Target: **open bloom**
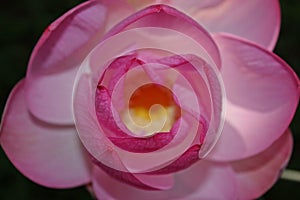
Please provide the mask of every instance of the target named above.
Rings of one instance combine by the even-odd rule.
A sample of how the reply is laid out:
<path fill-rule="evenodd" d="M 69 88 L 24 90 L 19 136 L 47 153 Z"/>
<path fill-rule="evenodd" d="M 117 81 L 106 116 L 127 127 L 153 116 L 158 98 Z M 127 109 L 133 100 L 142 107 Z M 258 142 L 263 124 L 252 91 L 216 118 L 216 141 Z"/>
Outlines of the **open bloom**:
<path fill-rule="evenodd" d="M 280 170 L 285 167 L 291 154 L 292 140 L 288 127 L 299 101 L 299 80 L 287 64 L 271 52 L 276 42 L 279 30 L 279 3 L 275 0 L 252 0 L 241 3 L 237 0 L 183 1 L 128 1 L 90 0 L 69 11 L 46 29 L 31 56 L 26 77 L 17 84 L 11 93 L 3 115 L 0 139 L 2 147 L 13 164 L 26 176 L 38 184 L 54 188 L 66 188 L 87 185 L 98 199 L 251 199 L 259 197 L 274 184 L 280 174 Z"/>

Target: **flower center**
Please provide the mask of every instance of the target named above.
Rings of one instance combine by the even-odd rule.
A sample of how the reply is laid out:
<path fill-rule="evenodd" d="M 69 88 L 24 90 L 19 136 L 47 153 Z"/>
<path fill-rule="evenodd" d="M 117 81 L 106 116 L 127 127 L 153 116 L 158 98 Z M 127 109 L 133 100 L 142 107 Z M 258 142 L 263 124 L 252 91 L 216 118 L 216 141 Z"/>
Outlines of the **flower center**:
<path fill-rule="evenodd" d="M 142 86 L 135 90 L 129 100 L 129 112 L 127 115 L 123 115 L 123 120 L 127 128 L 135 134 L 143 136 L 150 136 L 156 133 L 161 132 L 166 132 L 170 131 L 172 127 L 181 114 L 180 109 L 174 99 L 173 94 L 169 89 L 161 85 L 152 83 L 150 84 L 146 84 Z"/>

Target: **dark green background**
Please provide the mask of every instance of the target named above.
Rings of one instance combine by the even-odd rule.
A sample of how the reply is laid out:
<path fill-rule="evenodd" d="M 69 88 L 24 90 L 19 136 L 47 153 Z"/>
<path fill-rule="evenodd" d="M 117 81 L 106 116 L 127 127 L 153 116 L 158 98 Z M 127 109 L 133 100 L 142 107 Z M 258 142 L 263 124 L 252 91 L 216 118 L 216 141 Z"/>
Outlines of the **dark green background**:
<path fill-rule="evenodd" d="M 36 42 L 47 25 L 78 3 L 83 2 L 83 0 L 20 0 L 16 1 L 6 1 L 1 5 L 0 16 L 1 29 L 0 34 L 0 61 L 1 65 L 0 70 L 0 115 L 2 112 L 7 98 L 10 91 L 17 81 L 24 77 L 26 68 L 30 54 Z M 24 199 L 37 200 L 41 199 L 45 200 L 49 199 L 92 199 L 84 187 L 74 189 L 62 190 L 57 190 L 45 188 L 37 185 L 31 182 L 18 172 L 8 160 L 0 147 L 0 199 L 5 200 Z M 275 52 L 292 66 L 299 76 L 300 72 L 300 57 L 299 53 L 300 43 L 300 1 L 296 0 L 281 0 L 282 12 L 282 25 L 281 32 Z M 292 182 L 283 180 L 279 180 L 278 182 L 262 199 L 270 200 L 293 199 L 300 199 L 300 183 Z M 288 167 L 292 169 L 300 170 L 300 131 L 299 126 L 300 120 L 299 118 L 300 114 L 299 109 L 291 125 L 295 140 L 295 146 L 292 158 Z"/>

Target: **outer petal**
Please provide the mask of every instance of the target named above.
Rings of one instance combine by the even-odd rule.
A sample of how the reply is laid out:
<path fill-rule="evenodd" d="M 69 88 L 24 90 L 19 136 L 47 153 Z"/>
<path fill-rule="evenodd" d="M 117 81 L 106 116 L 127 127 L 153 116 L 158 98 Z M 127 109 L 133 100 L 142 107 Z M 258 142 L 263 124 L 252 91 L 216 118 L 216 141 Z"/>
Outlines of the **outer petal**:
<path fill-rule="evenodd" d="M 152 4 L 157 4 L 161 3 L 162 4 L 166 4 L 174 6 L 182 10 L 187 11 L 192 9 L 193 10 L 198 10 L 200 9 L 212 7 L 217 5 L 223 2 L 225 0 L 200 0 L 202 1 L 188 0 L 183 1 L 177 0 L 146 0 L 142 1 L 138 0 L 127 0 L 128 2 L 136 8 L 138 8 L 146 6 Z"/>
<path fill-rule="evenodd" d="M 41 37 L 34 50 L 31 57 L 27 73 L 26 86 L 26 98 L 30 111 L 38 118 L 47 122 L 64 124 L 73 122 L 71 100 L 73 85 L 78 66 L 87 54 L 100 40 L 106 29 L 118 21 L 118 16 L 117 12 L 110 12 L 118 6 L 123 8 L 120 14 L 122 16 L 129 12 L 127 8 L 117 1 L 113 3 L 106 1 L 101 1 L 91 0 L 80 5 L 71 10 L 51 24 L 45 31 Z"/>
<path fill-rule="evenodd" d="M 174 8 L 164 5 L 153 5 L 133 14 L 129 17 L 124 20 L 111 29 L 104 37 L 105 39 L 121 32 L 127 30 L 145 27 L 153 27 L 166 29 L 170 29 L 179 33 L 181 33 L 191 38 L 198 43 L 199 47 L 202 47 L 201 51 L 202 57 L 200 57 L 211 65 L 215 65 L 220 68 L 220 57 L 218 49 L 211 36 L 204 28 L 191 18 L 184 13 L 180 12 Z M 186 44 L 180 44 L 183 42 L 178 38 L 172 38 L 173 35 L 168 35 L 169 38 L 164 38 L 165 36 L 161 33 L 158 40 L 162 40 L 164 45 L 171 37 L 172 41 L 172 44 L 170 44 L 168 49 L 173 51 L 177 48 L 172 45 L 174 40 L 177 40 L 176 46 L 183 46 Z M 149 38 L 153 35 L 155 35 L 155 32 L 148 32 Z M 190 52 L 184 52 L 188 54 Z"/>
<path fill-rule="evenodd" d="M 39 121 L 31 115 L 29 113 L 24 102 L 24 81 L 21 81 L 14 89 L 10 95 L 3 117 L 0 139 L 2 147 L 13 164 L 26 176 L 36 183 L 49 187 L 62 188 L 74 187 L 88 183 L 90 179 L 89 165 L 86 159 L 81 145 L 76 133 L 76 129 L 72 126 L 53 126 Z"/>
<path fill-rule="evenodd" d="M 286 166 L 292 152 L 292 136 L 290 131 L 286 131 L 281 137 L 266 150 L 259 154 L 247 159 L 239 161 L 233 162 L 232 165 L 237 177 L 238 183 L 238 187 L 239 199 L 254 199 L 258 198 L 265 192 L 276 182 L 280 175 L 281 170 Z"/>
<path fill-rule="evenodd" d="M 218 35 L 215 38 L 221 50 L 221 54 L 223 61 L 223 65 L 221 72 L 224 82 L 227 98 L 225 126 L 219 141 L 210 156 L 210 158 L 220 160 L 231 160 L 244 158 L 258 153 L 271 145 L 274 141 L 278 139 L 287 128 L 295 112 L 299 99 L 299 80 L 288 65 L 274 54 L 263 49 L 255 45 L 230 36 Z"/>
<path fill-rule="evenodd" d="M 226 32 L 231 33 L 235 35 L 243 37 L 271 50 L 274 48 L 278 37 L 280 26 L 280 9 L 278 0 L 263 0 L 265 1 L 257 0 L 245 1 L 241 2 L 240 0 L 224 0 L 213 6 L 206 9 L 201 10 L 193 9 L 189 9 L 190 14 L 201 24 L 202 24 L 211 32 Z"/>
<path fill-rule="evenodd" d="M 246 38 L 271 50 L 274 48 L 278 37 L 280 25 L 280 9 L 278 0 L 263 0 L 265 1 L 257 0 L 246 1 L 234 0 L 203 0 L 199 1 L 191 0 L 170 0 L 136 1 L 132 0 L 131 3 L 137 8 L 142 8 L 151 4 L 158 3 L 166 4 L 174 7 L 190 15 L 198 22 L 206 27 L 209 32 L 225 32 Z"/>
<path fill-rule="evenodd" d="M 100 170 L 105 172 L 113 178 L 117 180 L 142 189 L 147 190 L 164 190 L 169 189 L 173 186 L 174 182 L 173 178 L 173 174 L 165 175 L 161 175 L 141 174 L 133 174 L 128 172 L 120 171 L 114 169 L 106 166 L 104 165 L 100 162 L 94 159 L 93 158 L 95 165 L 96 163 L 95 169 L 97 165 L 100 168 L 94 170 Z"/>
<path fill-rule="evenodd" d="M 149 200 L 188 199 L 216 199 L 220 200 L 225 199 L 236 199 L 236 183 L 235 176 L 230 167 L 226 164 L 217 163 L 205 161 L 201 161 L 191 167 L 175 175 L 175 185 L 172 189 L 163 191 L 148 191 L 135 188 L 112 179 L 102 171 L 95 169 L 93 179 L 93 188 L 98 199 L 113 199 L 117 200 L 127 198 L 125 199 L 138 200 L 142 199 L 145 200 Z"/>

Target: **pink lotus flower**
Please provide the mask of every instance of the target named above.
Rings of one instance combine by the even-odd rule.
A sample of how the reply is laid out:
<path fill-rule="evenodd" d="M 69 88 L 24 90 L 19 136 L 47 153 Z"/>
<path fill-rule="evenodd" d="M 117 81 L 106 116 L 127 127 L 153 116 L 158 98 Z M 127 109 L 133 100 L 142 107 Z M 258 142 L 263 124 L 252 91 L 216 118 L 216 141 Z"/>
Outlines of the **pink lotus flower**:
<path fill-rule="evenodd" d="M 11 93 L 3 115 L 0 139 L 2 147 L 13 164 L 28 178 L 41 185 L 54 188 L 68 188 L 87 185 L 98 199 L 251 199 L 259 197 L 273 185 L 288 161 L 292 150 L 292 138 L 288 127 L 299 101 L 299 80 L 289 66 L 272 52 L 278 36 L 280 22 L 279 3 L 275 0 L 258 0 L 246 1 L 241 4 L 236 0 L 170 1 L 166 0 L 158 1 L 128 1 L 90 0 L 69 11 L 46 29 L 32 53 L 26 77 L 17 84 Z"/>

